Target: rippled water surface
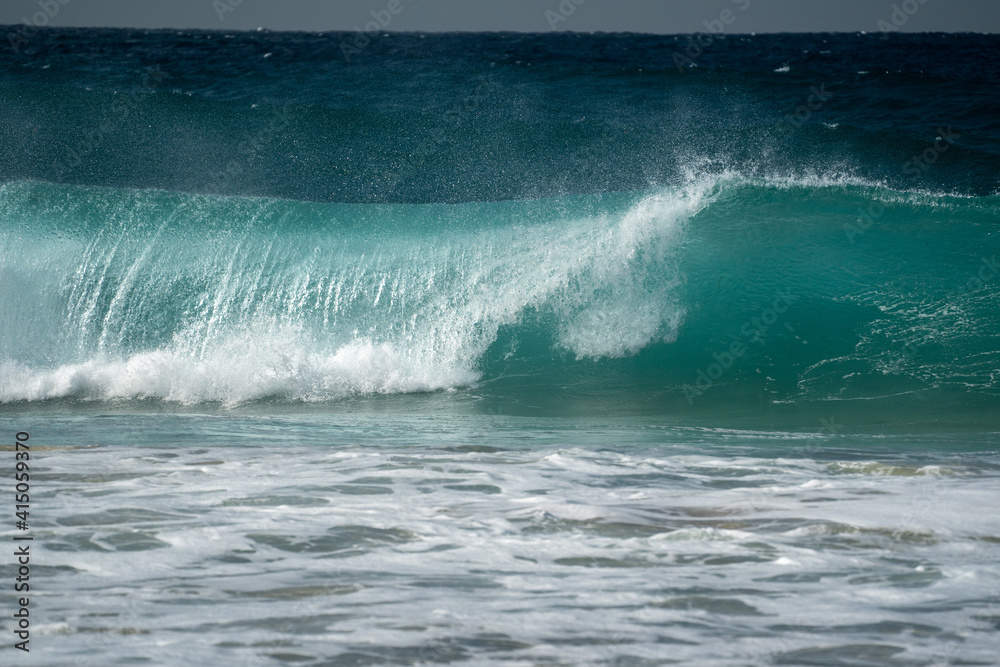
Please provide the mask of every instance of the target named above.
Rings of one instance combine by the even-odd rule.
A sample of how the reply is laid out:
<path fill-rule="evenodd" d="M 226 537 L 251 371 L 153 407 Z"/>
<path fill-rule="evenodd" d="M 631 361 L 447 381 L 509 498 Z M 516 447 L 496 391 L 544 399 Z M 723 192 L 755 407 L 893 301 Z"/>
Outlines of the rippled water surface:
<path fill-rule="evenodd" d="M 1000 541 L 998 437 L 994 434 L 866 437 L 671 427 L 622 421 L 597 422 L 489 417 L 274 417 L 92 415 L 85 418 L 45 416 L 34 431 L 33 641 L 40 664 L 599 664 L 744 664 L 867 665 L 992 664 L 997 646 Z M 9 431 L 25 420 L 3 418 L 0 425 Z"/>

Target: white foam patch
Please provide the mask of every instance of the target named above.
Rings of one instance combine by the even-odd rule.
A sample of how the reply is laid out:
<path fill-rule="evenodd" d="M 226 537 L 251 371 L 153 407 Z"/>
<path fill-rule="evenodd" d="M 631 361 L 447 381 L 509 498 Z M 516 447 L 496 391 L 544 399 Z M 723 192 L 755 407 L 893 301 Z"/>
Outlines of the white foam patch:
<path fill-rule="evenodd" d="M 78 364 L 67 364 L 52 370 L 36 370 L 10 361 L 0 365 L 0 401 L 38 400 L 62 397 L 93 399 L 160 398 L 185 404 L 214 401 L 229 405 L 275 396 L 310 401 L 323 400 L 357 394 L 397 393 L 429 391 L 472 383 L 476 377 L 472 372 L 411 359 L 389 345 L 360 340 L 343 346 L 331 353 L 312 351 L 302 347 L 294 332 L 280 332 L 273 336 L 239 337 L 225 340 L 208 354 L 199 357 L 177 348 L 137 354 L 123 360 L 97 359 Z"/>

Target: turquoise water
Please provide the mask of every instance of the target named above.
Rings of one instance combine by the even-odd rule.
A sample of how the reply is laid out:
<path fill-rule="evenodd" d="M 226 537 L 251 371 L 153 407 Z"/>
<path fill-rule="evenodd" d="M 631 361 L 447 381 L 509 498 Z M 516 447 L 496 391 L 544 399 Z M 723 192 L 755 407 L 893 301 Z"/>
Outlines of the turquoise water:
<path fill-rule="evenodd" d="M 435 391 L 426 401 L 460 413 L 488 410 L 534 416 L 583 414 L 687 416 L 755 410 L 792 427 L 815 427 L 830 412 L 851 423 L 910 425 L 955 421 L 995 428 L 998 400 L 996 198 L 899 191 L 851 181 L 723 177 L 698 179 L 683 187 L 513 202 L 453 204 L 331 204 L 21 183 L 0 188 L 6 214 L 4 275 L 6 360 L 0 368 L 3 401 L 154 400 L 177 406 L 283 405 Z"/>
<path fill-rule="evenodd" d="M 0 588 L 0 663 L 62 666 L 147 664 L 900 665 L 993 664 L 998 651 L 1000 418 L 997 39 L 979 35 L 821 35 L 721 36 L 686 70 L 670 57 L 686 37 L 626 35 L 384 35 L 350 63 L 342 60 L 339 35 L 43 29 L 0 72 L 0 356 L 0 455 L 12 462 L 15 433 L 31 433 L 31 530 L 4 524 L 2 537 L 32 535 L 31 654 L 13 649 L 13 594 Z M 5 556 L 0 575 L 11 582 L 16 565 Z"/>

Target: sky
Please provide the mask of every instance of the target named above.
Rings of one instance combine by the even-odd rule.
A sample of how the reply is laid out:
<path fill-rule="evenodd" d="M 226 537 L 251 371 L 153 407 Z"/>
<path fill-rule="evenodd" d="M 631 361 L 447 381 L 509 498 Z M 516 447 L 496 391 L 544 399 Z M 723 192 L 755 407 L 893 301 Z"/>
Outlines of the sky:
<path fill-rule="evenodd" d="M 261 27 L 273 30 L 364 30 L 368 22 L 379 21 L 378 27 L 394 31 L 490 31 L 503 30 L 545 32 L 553 30 L 676 33 L 723 31 L 729 33 L 843 31 L 889 31 L 1000 32 L 1000 0 L 0 0 L 0 24 L 31 22 L 35 25 L 238 30 L 251 30 Z"/>

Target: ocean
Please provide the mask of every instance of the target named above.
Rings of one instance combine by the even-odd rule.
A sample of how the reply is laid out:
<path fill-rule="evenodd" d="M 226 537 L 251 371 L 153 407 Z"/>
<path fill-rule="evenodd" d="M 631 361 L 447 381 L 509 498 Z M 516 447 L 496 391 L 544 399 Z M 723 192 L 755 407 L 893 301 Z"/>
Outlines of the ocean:
<path fill-rule="evenodd" d="M 43 29 L 4 44 L 0 60 L 0 440 L 7 519 L 0 527 L 0 663 L 14 665 L 993 665 L 1000 650 L 1000 112 L 1000 36 L 898 33 L 662 36 L 631 34 L 380 34 Z"/>

